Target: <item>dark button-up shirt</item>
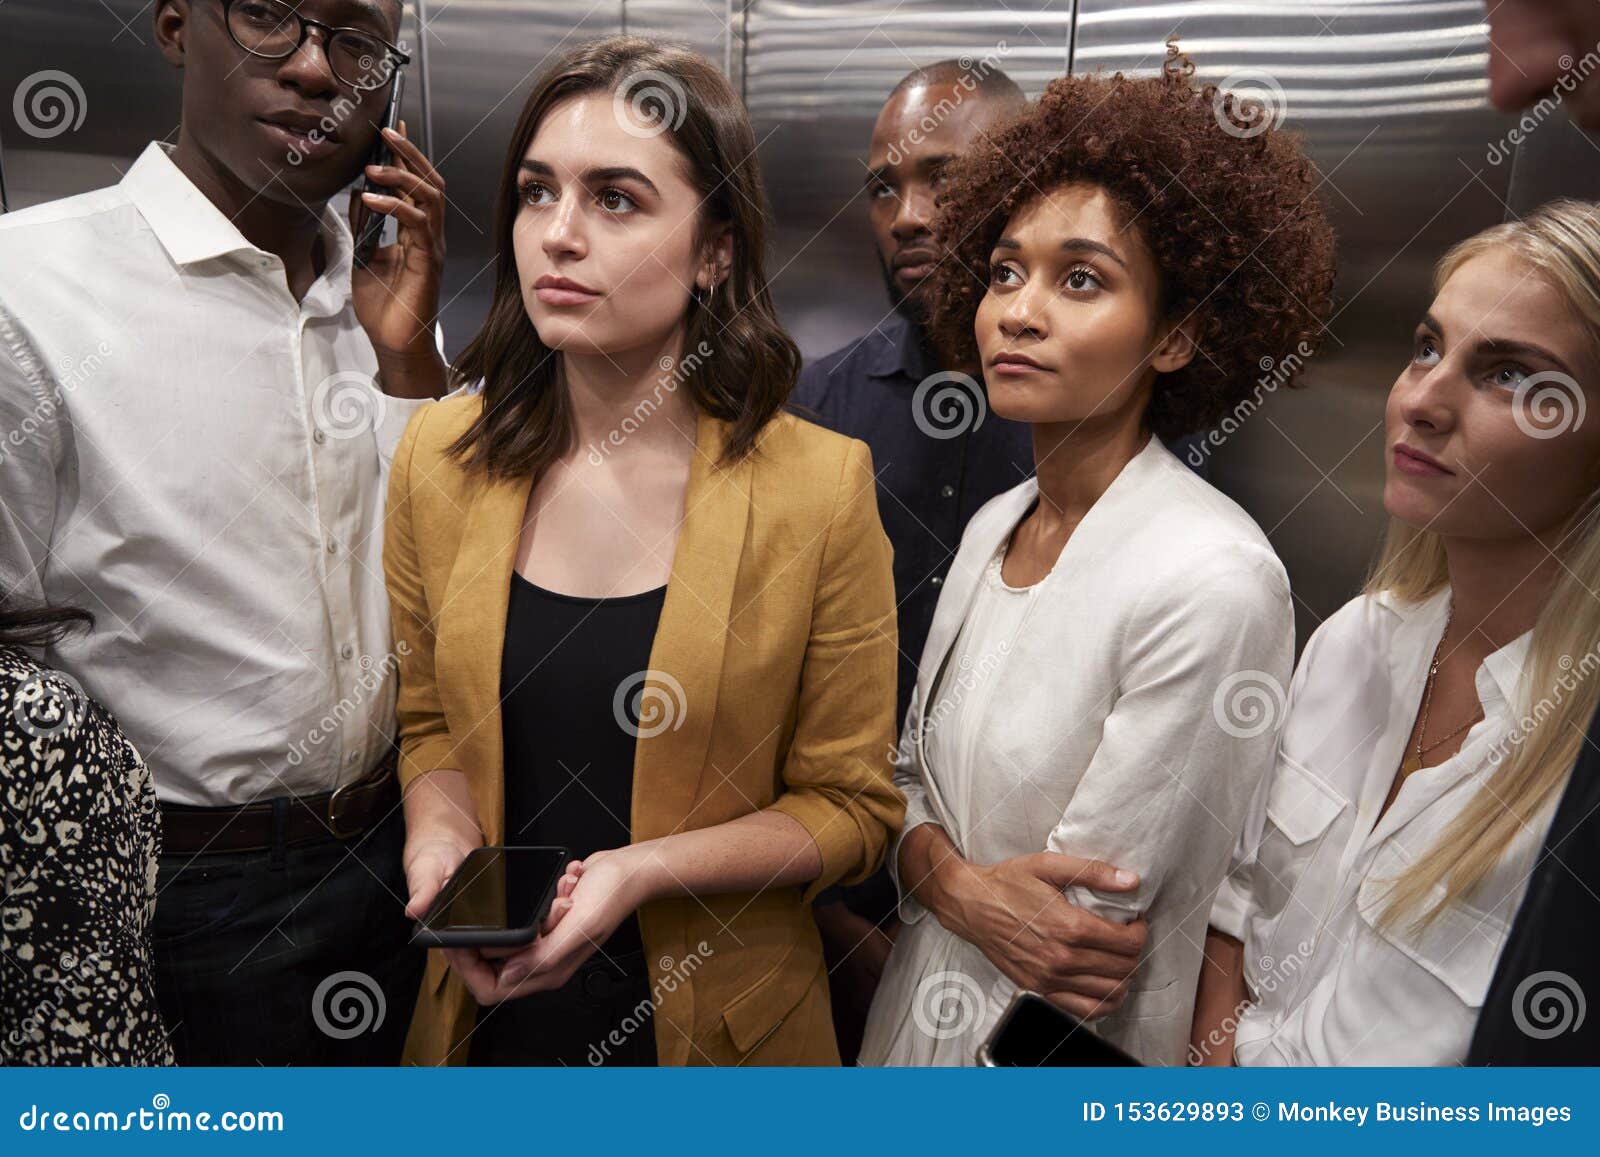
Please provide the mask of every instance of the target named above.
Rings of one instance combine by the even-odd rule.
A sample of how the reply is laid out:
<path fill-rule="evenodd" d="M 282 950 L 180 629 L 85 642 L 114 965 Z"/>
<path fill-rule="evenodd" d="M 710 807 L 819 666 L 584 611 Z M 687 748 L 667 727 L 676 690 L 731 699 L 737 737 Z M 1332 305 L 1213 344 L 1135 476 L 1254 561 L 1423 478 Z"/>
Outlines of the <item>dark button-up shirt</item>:
<path fill-rule="evenodd" d="M 1002 419 L 970 399 L 963 411 L 959 392 L 972 389 L 956 381 L 934 382 L 918 397 L 918 387 L 940 367 L 911 324 L 896 316 L 855 342 L 806 366 L 790 400 L 797 414 L 867 443 L 873 455 L 880 517 L 894 552 L 893 568 L 898 608 L 899 654 L 897 720 L 903 723 L 921 654 L 945 576 L 969 519 L 987 500 L 1033 475 L 1034 465 L 1030 425 Z"/>

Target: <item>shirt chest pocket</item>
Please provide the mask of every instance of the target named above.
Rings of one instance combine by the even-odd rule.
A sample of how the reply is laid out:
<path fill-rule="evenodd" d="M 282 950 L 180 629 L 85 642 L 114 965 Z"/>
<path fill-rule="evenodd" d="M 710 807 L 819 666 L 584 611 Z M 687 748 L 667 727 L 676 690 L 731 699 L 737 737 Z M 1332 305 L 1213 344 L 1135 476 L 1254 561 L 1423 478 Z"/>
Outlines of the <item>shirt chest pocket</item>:
<path fill-rule="evenodd" d="M 1262 907 L 1271 912 L 1282 912 L 1292 892 L 1297 892 L 1301 909 L 1320 911 L 1320 906 L 1308 903 L 1306 888 L 1314 885 L 1318 874 L 1309 870 L 1339 818 L 1352 805 L 1324 781 L 1288 755 L 1280 752 L 1273 770 L 1266 800 L 1266 820 L 1258 860 L 1263 871 L 1257 874 L 1257 886 L 1264 891 Z"/>
<path fill-rule="evenodd" d="M 1414 928 L 1414 914 L 1401 913 L 1398 919 L 1384 919 L 1393 882 L 1405 872 L 1408 859 L 1390 844 L 1379 850 L 1360 887 L 1358 897 L 1359 912 L 1368 931 L 1450 990 L 1461 1002 L 1473 1010 L 1481 1007 L 1509 930 L 1508 920 L 1497 914 L 1484 912 L 1460 900 L 1447 905 L 1424 927 Z M 1418 1004 L 1426 1008 L 1426 994 L 1396 978 L 1392 991 L 1415 990 Z M 1443 888 L 1436 888 L 1429 902 L 1437 902 L 1443 894 Z"/>

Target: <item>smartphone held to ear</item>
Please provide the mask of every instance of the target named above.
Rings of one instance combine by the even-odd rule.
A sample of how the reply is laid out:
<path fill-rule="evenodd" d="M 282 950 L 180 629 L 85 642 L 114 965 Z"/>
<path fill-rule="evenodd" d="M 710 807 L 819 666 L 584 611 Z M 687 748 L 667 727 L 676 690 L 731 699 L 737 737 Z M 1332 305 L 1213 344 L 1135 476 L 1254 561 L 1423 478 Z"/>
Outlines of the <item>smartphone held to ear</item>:
<path fill-rule="evenodd" d="M 549 913 L 559 881 L 572 857 L 566 847 L 494 847 L 477 848 L 462 861 L 413 932 L 411 943 L 429 947 L 522 946 L 536 939 Z"/>
<path fill-rule="evenodd" d="M 388 216 L 373 210 L 362 201 L 355 244 L 354 261 L 363 268 L 369 263 L 376 250 Z M 397 69 L 393 73 L 391 90 L 381 123 L 384 128 L 398 131 L 403 83 L 403 73 Z M 393 153 L 381 131 L 367 160 L 368 164 L 385 166 L 393 164 Z M 365 176 L 360 187 L 361 194 L 368 192 L 393 195 L 390 190 Z"/>

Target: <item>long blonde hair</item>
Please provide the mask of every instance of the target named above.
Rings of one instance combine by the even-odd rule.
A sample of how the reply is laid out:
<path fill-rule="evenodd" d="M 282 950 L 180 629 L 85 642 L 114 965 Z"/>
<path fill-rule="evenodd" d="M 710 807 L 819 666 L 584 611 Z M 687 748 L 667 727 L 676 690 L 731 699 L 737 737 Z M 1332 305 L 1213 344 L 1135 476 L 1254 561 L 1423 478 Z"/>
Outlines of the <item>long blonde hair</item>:
<path fill-rule="evenodd" d="M 1560 790 L 1583 746 L 1588 723 L 1600 704 L 1600 679 L 1587 677 L 1600 658 L 1600 602 L 1590 591 L 1600 590 L 1600 494 L 1597 490 L 1573 513 L 1555 549 L 1563 564 L 1536 619 L 1511 736 L 1491 753 L 1491 770 L 1477 792 L 1428 851 L 1395 881 L 1381 919 L 1391 925 L 1410 912 L 1416 915 L 1415 928 L 1423 927 L 1450 903 L 1471 893 L 1487 878 L 1519 832 Z M 1600 205 L 1565 198 L 1548 202 L 1522 219 L 1488 228 L 1449 249 L 1434 272 L 1434 292 L 1466 261 L 1494 248 L 1507 247 L 1531 264 L 1561 295 L 1588 331 L 1593 356 L 1600 362 Z M 1391 519 L 1383 547 L 1364 589 L 1369 596 L 1383 591 L 1405 601 L 1422 602 L 1449 581 L 1442 537 Z M 1442 884 L 1445 894 L 1438 903 L 1428 903 Z"/>

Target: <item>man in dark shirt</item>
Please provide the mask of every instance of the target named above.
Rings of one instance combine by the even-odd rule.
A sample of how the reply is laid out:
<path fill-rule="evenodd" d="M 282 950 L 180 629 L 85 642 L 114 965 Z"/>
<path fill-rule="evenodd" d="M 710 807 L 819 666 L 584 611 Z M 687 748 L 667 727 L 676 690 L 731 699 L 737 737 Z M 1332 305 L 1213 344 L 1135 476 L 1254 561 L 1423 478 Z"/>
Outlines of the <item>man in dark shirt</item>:
<path fill-rule="evenodd" d="M 922 651 L 944 579 L 968 520 L 983 503 L 1034 473 L 1030 427 L 989 413 L 980 378 L 941 365 L 926 336 L 926 288 L 936 262 L 931 224 L 941 171 L 950 160 L 980 140 L 982 132 L 1025 107 L 1025 98 L 1014 82 L 987 59 L 968 66 L 951 59 L 913 72 L 900 81 L 879 113 L 869 147 L 867 185 L 872 230 L 892 309 L 862 338 L 806 367 L 790 401 L 799 414 L 868 443 L 877 472 L 879 513 L 893 548 L 899 636 L 897 719 L 904 719 Z M 835 1021 L 843 1063 L 854 1063 L 867 1011 L 895 933 L 895 887 L 885 871 L 860 886 L 826 892 L 814 907 L 828 952 Z"/>

